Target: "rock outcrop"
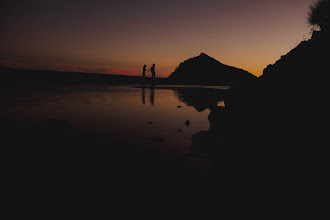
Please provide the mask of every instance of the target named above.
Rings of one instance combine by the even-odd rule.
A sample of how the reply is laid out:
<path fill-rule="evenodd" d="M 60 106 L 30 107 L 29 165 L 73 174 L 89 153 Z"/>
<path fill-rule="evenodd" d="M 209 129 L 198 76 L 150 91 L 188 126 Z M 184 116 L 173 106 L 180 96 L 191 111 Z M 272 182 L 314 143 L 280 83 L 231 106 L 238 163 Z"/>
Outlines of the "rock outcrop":
<path fill-rule="evenodd" d="M 317 81 L 328 76 L 329 74 L 328 56 L 330 47 L 329 40 L 329 34 L 322 32 L 315 30 L 310 40 L 303 41 L 295 48 L 285 55 L 280 58 L 275 64 L 269 65 L 263 70 L 263 75 L 259 78 L 268 83 L 284 85 L 304 83 L 310 84 L 312 81 L 317 80 Z"/>

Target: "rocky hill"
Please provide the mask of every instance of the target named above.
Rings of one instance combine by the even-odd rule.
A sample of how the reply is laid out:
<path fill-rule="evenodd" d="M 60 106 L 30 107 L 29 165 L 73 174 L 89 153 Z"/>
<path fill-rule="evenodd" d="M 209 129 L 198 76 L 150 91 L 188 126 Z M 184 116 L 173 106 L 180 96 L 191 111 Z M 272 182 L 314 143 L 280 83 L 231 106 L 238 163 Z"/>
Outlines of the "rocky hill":
<path fill-rule="evenodd" d="M 216 85 L 230 85 L 234 83 L 243 81 L 256 79 L 256 77 L 247 71 L 223 64 L 220 62 L 209 56 L 202 52 L 199 56 L 191 58 L 181 63 L 177 69 L 167 78 L 171 82 L 182 84 L 193 84 Z"/>

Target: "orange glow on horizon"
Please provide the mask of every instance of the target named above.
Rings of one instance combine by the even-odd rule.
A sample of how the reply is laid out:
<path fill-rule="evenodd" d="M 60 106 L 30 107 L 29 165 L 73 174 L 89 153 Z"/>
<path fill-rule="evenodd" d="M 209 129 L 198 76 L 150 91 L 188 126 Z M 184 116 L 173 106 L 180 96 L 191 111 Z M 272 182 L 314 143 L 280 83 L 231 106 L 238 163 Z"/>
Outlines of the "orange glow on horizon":
<path fill-rule="evenodd" d="M 142 76 L 142 68 L 144 64 L 142 64 L 139 66 L 132 67 L 120 66 L 96 65 L 88 65 L 66 64 L 38 64 L 22 62 L 18 62 L 5 60 L 0 60 L 0 66 L 4 67 L 29 69 L 46 70 L 60 71 L 67 72 L 76 72 L 93 73 L 110 74 L 119 75 L 138 76 Z M 248 71 L 250 73 L 258 77 L 263 74 L 263 70 L 268 64 L 272 64 L 278 59 L 274 58 L 273 61 L 267 60 L 263 61 L 264 65 L 263 67 L 259 64 L 253 64 L 251 61 L 245 60 L 245 62 L 241 61 L 241 62 L 233 60 L 226 60 L 228 63 L 222 62 L 221 63 Z M 166 78 L 179 66 L 181 62 L 186 61 L 184 60 L 178 61 L 175 67 L 171 66 L 161 66 L 156 63 L 156 77 L 162 78 Z M 148 73 L 151 77 L 151 73 L 146 72 L 148 78 Z M 147 70 L 151 65 L 147 65 Z"/>
<path fill-rule="evenodd" d="M 256 76 L 260 76 L 267 65 L 274 63 L 304 39 L 309 38 L 310 30 L 306 23 L 308 7 L 313 0 L 288 0 L 266 1 L 262 0 L 212 1 L 189 1 L 188 7 L 186 1 L 181 0 L 161 2 L 147 1 L 138 2 L 134 1 L 122 2 L 92 1 L 77 5 L 71 2 L 60 0 L 47 3 L 39 0 L 37 4 L 30 4 L 23 1 L 18 3 L 5 0 L 3 18 L 0 22 L 0 28 L 3 32 L 2 39 L 0 43 L 0 66 L 35 69 L 113 74 L 138 76 L 142 75 L 142 67 L 146 64 L 148 69 L 154 62 L 156 66 L 156 77 L 168 77 L 182 62 L 203 52 L 224 64 L 245 70 Z M 162 10 L 158 10 L 161 4 Z"/>

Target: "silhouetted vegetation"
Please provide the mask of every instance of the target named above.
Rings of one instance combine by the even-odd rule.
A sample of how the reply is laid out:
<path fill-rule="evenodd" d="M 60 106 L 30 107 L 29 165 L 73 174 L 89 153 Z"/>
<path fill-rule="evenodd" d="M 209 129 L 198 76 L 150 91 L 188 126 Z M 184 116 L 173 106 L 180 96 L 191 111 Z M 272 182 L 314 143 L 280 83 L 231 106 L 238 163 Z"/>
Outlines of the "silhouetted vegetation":
<path fill-rule="evenodd" d="M 326 31 L 329 30 L 329 15 L 330 11 L 329 4 L 329 0 L 317 0 L 317 1 L 312 3 L 309 8 L 308 14 L 308 18 L 307 20 L 310 25 L 318 27 L 322 30 Z"/>

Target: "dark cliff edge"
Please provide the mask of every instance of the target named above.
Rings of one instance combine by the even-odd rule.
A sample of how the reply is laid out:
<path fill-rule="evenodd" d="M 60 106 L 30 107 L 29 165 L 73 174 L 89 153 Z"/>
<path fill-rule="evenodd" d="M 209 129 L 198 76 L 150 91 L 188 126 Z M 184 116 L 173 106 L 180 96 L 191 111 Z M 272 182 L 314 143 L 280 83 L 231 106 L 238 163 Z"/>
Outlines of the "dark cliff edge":
<path fill-rule="evenodd" d="M 299 85 L 306 85 L 310 84 L 314 81 L 318 81 L 323 78 L 327 77 L 329 70 L 328 61 L 328 57 L 330 47 L 329 40 L 329 34 L 318 31 L 314 31 L 311 39 L 302 42 L 288 53 L 275 62 L 275 64 L 269 65 L 264 69 L 263 74 L 260 78 L 266 83 L 271 83 L 273 84 L 278 83 L 281 85 L 295 84 L 292 86 Z"/>
<path fill-rule="evenodd" d="M 298 121 L 304 118 L 306 119 L 319 103 L 318 99 L 327 97 L 327 93 L 318 92 L 325 87 L 321 87 L 322 82 L 326 82 L 326 78 L 330 73 L 328 64 L 329 38 L 329 33 L 314 32 L 310 40 L 301 42 L 298 46 L 293 49 L 273 64 L 266 67 L 262 75 L 255 81 L 251 83 L 239 84 L 233 85 L 228 94 L 226 101 L 226 106 L 234 109 L 238 111 L 247 111 L 251 108 L 251 112 L 258 112 L 258 116 L 262 114 L 268 116 L 265 118 L 272 118 L 281 115 L 288 123 L 294 119 Z"/>
<path fill-rule="evenodd" d="M 256 80 L 233 84 L 226 93 L 225 102 L 225 107 L 219 107 L 212 109 L 209 117 L 210 125 L 209 131 L 204 131 L 197 134 L 192 138 L 193 146 L 198 153 L 202 150 L 219 167 L 226 167 L 230 170 L 241 174 L 246 177 L 264 181 L 274 179 L 288 181 L 305 177 L 311 178 L 324 172 L 328 153 L 325 117 L 327 113 L 322 106 L 328 96 L 329 92 L 323 92 L 329 88 L 320 85 L 329 74 L 328 58 L 327 54 L 329 50 L 329 37 L 328 33 L 315 32 L 310 40 L 301 42 L 298 46 L 283 56 L 275 63 L 265 68 L 263 75 Z M 206 151 L 204 146 L 208 146 Z"/>
<path fill-rule="evenodd" d="M 213 85 L 231 85 L 238 82 L 244 81 L 248 81 L 256 79 L 256 77 L 247 71 L 223 64 L 220 62 L 202 52 L 199 56 L 191 58 L 181 63 L 177 69 L 167 78 L 170 83 L 185 84 Z"/>

